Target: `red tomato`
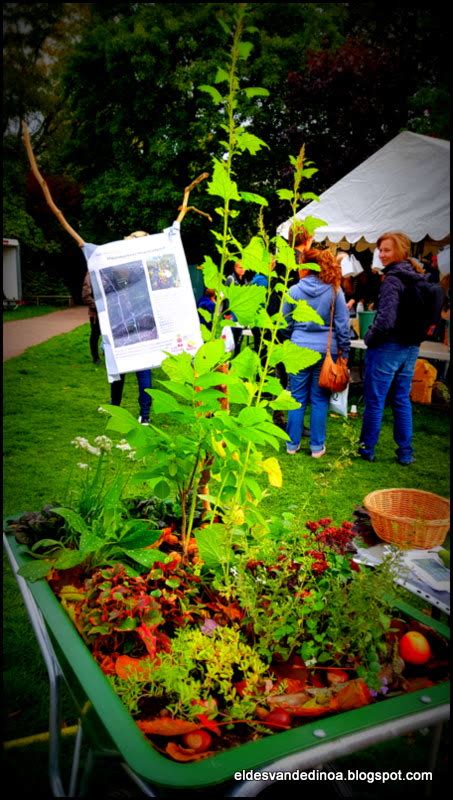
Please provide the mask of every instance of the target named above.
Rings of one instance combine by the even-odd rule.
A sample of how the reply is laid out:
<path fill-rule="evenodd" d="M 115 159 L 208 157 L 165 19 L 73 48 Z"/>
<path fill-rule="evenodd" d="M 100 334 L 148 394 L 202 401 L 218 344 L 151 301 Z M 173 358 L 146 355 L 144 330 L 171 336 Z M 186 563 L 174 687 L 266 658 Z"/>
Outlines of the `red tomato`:
<path fill-rule="evenodd" d="M 410 664 L 423 664 L 430 660 L 432 654 L 430 644 L 423 634 L 416 631 L 409 631 L 401 637 L 399 644 L 399 655 L 404 661 Z"/>
<path fill-rule="evenodd" d="M 291 716 L 286 710 L 282 709 L 272 709 L 267 715 L 263 721 L 265 725 L 273 728 L 282 730 L 290 728 L 291 722 Z"/>
<path fill-rule="evenodd" d="M 198 753 L 208 750 L 211 745 L 212 739 L 209 733 L 205 730 L 201 730 L 188 733 L 183 736 L 183 743 L 189 748 Z"/>

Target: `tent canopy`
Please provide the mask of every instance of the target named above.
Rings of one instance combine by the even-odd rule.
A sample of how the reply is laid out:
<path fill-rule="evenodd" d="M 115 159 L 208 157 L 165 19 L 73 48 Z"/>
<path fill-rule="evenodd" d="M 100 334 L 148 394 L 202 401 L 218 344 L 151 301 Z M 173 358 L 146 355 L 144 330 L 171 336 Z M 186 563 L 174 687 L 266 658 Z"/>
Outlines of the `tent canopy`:
<path fill-rule="evenodd" d="M 450 234 L 450 142 L 406 131 L 401 133 L 322 194 L 319 202 L 313 201 L 298 212 L 296 216 L 302 220 L 309 215 L 326 221 L 329 225 L 320 227 L 315 231 L 315 241 L 326 239 L 336 243 L 344 239 L 353 244 L 362 238 L 373 244 L 383 232 L 397 230 L 406 233 L 413 242 L 418 242 L 428 236 L 435 241 L 441 241 Z M 291 220 L 287 220 L 278 229 L 278 233 L 287 238 Z"/>

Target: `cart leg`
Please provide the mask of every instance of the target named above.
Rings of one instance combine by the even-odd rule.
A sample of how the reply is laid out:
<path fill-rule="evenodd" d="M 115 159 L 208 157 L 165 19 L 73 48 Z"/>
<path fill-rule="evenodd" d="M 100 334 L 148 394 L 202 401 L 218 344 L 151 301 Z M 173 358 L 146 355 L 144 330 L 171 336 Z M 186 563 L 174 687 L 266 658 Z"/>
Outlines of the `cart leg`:
<path fill-rule="evenodd" d="M 443 729 L 443 723 L 441 722 L 431 729 L 433 732 L 433 736 L 430 749 L 428 765 L 428 770 L 434 775 L 436 767 L 440 745 Z M 425 797 L 429 798 L 432 794 L 432 783 L 427 785 L 425 793 Z"/>
<path fill-rule="evenodd" d="M 69 787 L 68 797 L 76 797 L 77 782 L 80 763 L 80 758 L 83 735 L 82 723 L 79 721 L 74 748 L 73 759 L 72 763 Z"/>

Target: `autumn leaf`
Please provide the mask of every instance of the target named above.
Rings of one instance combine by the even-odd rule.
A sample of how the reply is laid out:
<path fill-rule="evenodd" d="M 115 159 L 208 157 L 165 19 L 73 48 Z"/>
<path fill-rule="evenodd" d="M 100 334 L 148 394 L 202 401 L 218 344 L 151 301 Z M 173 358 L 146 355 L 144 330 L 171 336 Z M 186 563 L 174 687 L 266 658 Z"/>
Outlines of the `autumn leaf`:
<path fill-rule="evenodd" d="M 171 742 L 165 747 L 165 752 L 176 761 L 183 762 L 195 761 L 213 755 L 215 751 L 207 751 L 202 753 L 198 753 L 191 749 L 183 747 L 175 743 Z"/>
<path fill-rule="evenodd" d="M 151 676 L 153 666 L 157 666 L 155 661 L 153 665 L 150 658 L 135 658 L 125 655 L 120 655 L 115 662 L 115 671 L 118 677 L 124 680 L 126 680 L 131 677 L 137 680 L 149 681 Z"/>
<path fill-rule="evenodd" d="M 159 717 L 159 718 L 144 720 L 138 720 L 137 724 L 141 731 L 146 734 L 170 737 L 182 735 L 201 730 L 198 724 L 183 720 L 166 717 Z"/>
<path fill-rule="evenodd" d="M 261 465 L 263 469 L 268 475 L 269 483 L 273 486 L 279 488 L 282 486 L 282 475 L 280 466 L 278 460 L 274 457 L 270 457 L 262 462 Z"/>

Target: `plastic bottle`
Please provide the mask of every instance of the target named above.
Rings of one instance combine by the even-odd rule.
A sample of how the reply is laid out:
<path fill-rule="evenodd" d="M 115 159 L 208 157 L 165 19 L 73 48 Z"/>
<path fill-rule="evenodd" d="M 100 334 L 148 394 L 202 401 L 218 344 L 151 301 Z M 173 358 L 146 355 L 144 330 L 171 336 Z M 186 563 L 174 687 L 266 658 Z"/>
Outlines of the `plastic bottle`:
<path fill-rule="evenodd" d="M 354 403 L 351 407 L 349 414 L 350 417 L 358 417 L 358 414 L 357 407 Z"/>
<path fill-rule="evenodd" d="M 359 301 L 356 308 L 357 314 L 364 311 L 364 305 L 362 301 Z"/>

